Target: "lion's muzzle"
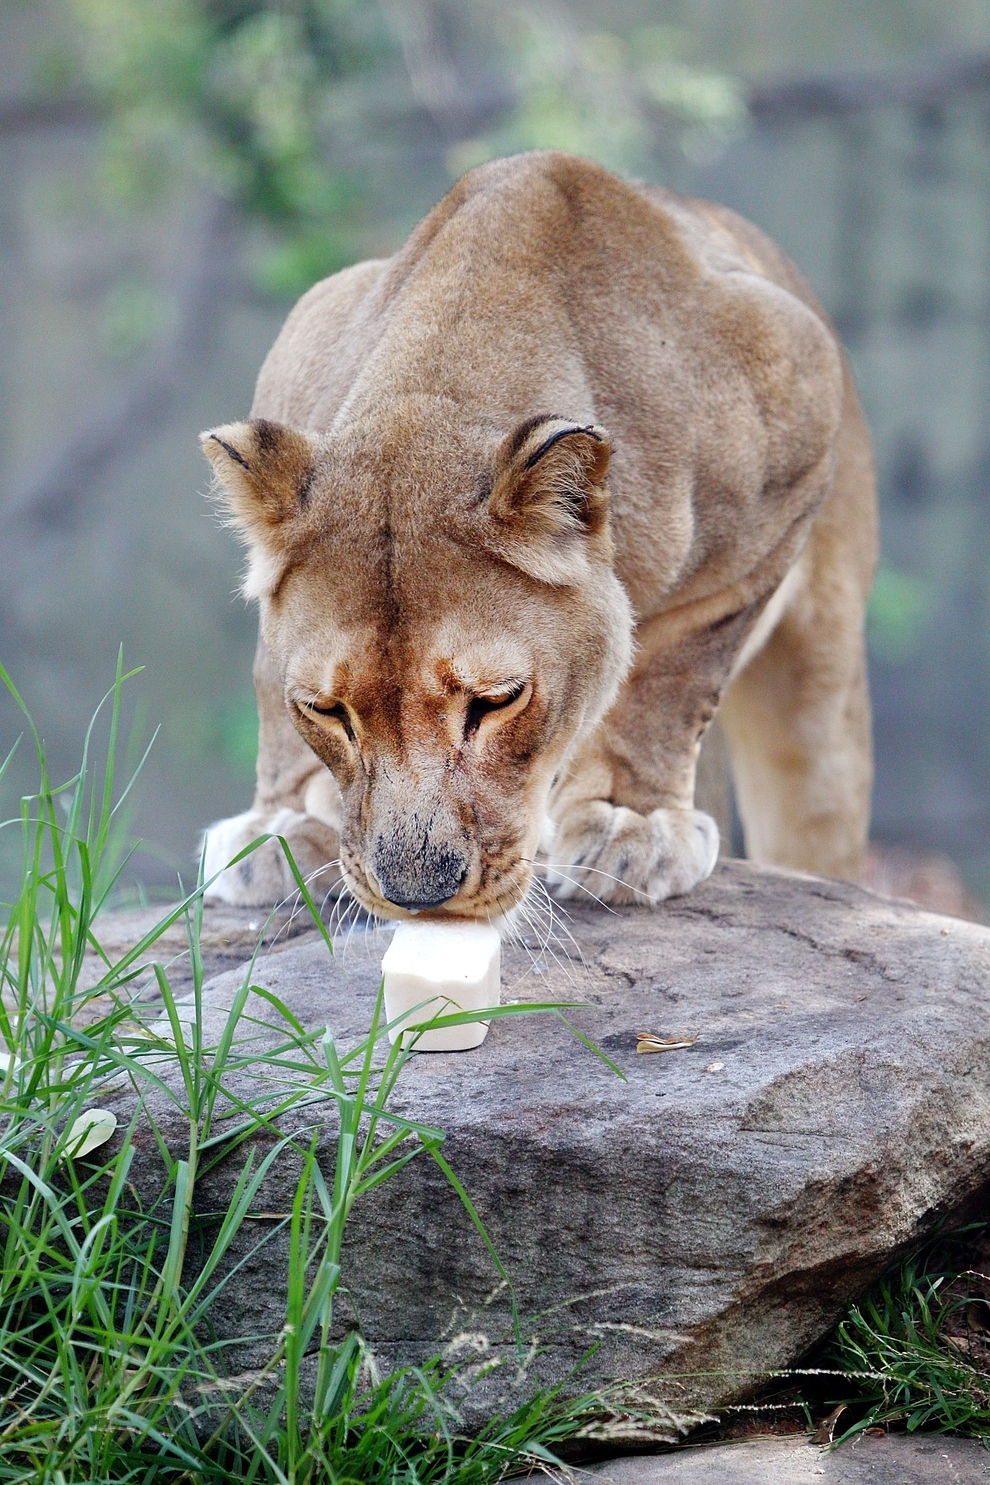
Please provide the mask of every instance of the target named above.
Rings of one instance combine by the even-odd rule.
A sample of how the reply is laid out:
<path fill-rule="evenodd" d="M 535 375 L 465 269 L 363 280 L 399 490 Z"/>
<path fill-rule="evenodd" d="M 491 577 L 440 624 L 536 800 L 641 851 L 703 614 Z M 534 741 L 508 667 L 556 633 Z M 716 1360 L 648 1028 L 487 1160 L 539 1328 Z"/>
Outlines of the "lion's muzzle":
<path fill-rule="evenodd" d="M 455 897 L 467 874 L 469 866 L 466 856 L 448 843 L 433 838 L 428 825 L 424 828 L 415 815 L 404 827 L 377 836 L 372 857 L 374 877 L 383 898 L 392 904 L 410 910 L 437 908 Z"/>

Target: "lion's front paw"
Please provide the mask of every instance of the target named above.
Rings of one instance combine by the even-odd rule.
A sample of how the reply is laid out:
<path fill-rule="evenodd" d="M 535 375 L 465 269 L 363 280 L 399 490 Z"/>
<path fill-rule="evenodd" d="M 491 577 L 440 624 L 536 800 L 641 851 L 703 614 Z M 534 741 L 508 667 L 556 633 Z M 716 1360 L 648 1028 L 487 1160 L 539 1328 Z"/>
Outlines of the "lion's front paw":
<path fill-rule="evenodd" d="M 212 825 L 206 833 L 205 880 L 216 877 L 204 896 L 236 906 L 269 907 L 291 896 L 298 888 L 279 841 L 270 839 L 232 867 L 227 864 L 257 837 L 266 834 L 283 836 L 301 873 L 318 901 L 329 895 L 336 897 L 340 891 L 339 844 L 336 831 L 321 820 L 286 807 L 269 816 L 254 810 Z"/>
<path fill-rule="evenodd" d="M 567 813 L 558 824 L 554 846 L 554 859 L 548 870 L 548 881 L 559 899 L 590 895 L 611 903 L 653 903 L 687 892 L 710 875 L 718 859 L 719 833 L 713 818 L 699 811 L 657 809 L 646 815 L 601 800 L 593 801 Z"/>

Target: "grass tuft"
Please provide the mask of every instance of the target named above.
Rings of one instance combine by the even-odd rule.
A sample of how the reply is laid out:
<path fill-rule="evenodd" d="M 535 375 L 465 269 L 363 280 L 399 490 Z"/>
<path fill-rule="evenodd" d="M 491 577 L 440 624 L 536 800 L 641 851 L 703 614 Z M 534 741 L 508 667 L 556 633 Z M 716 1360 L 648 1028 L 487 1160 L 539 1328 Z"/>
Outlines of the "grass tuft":
<path fill-rule="evenodd" d="M 116 758 L 122 688 L 129 679 L 121 664 L 104 703 L 109 739 L 96 765 L 93 718 L 79 772 L 64 785 L 51 784 L 43 745 L 6 671 L 0 677 L 22 711 L 37 756 L 39 787 L 1 828 L 20 831 L 22 866 L 19 891 L 3 908 L 0 962 L 0 1480 L 60 1485 L 84 1482 L 240 1481 L 290 1485 L 359 1481 L 440 1485 L 492 1485 L 508 1473 L 554 1462 L 558 1441 L 592 1431 L 615 1411 L 597 1392 L 566 1402 L 558 1389 L 535 1388 L 524 1406 L 467 1438 L 454 1398 L 484 1378 L 485 1365 L 464 1369 L 440 1359 L 381 1378 L 361 1335 L 333 1338 L 334 1303 L 341 1286 L 341 1242 L 353 1203 L 418 1157 L 434 1159 L 458 1191 L 502 1278 L 508 1281 L 476 1210 L 442 1155 L 444 1132 L 393 1113 L 389 1101 L 413 1049 L 388 1045 L 381 995 L 366 1039 L 343 1052 L 329 1033 L 308 1033 L 271 992 L 253 985 L 253 959 L 218 1037 L 208 1042 L 203 1015 L 203 879 L 135 945 L 116 957 L 101 946 L 99 916 L 112 899 L 130 855 L 121 839 L 121 809 L 135 778 L 118 788 Z M 289 1236 L 283 1324 L 269 1339 L 268 1360 L 248 1378 L 230 1376 L 230 1342 L 217 1341 L 211 1322 L 233 1272 L 276 1235 Z M 266 1173 L 287 1150 L 300 1168 L 291 1209 L 259 1237 L 249 1221 Z M 186 926 L 194 985 L 181 1005 L 154 950 L 161 936 L 180 919 Z M 320 1169 L 313 1123 L 282 1135 L 280 1115 L 335 1112 L 337 1139 L 332 1172 Z M 201 1223 L 194 1204 L 198 1182 L 223 1159 L 234 1176 L 226 1210 Z M 149 1129 L 161 1156 L 161 1184 L 149 1199 L 130 1180 L 134 1158 Z M 276 1043 L 255 1054 L 238 1034 L 252 995 L 265 1001 Z M 174 1156 L 155 1117 L 162 1108 L 186 1130 L 182 1152 Z M 115 1133 L 97 1112 L 124 1092 L 130 1121 Z M 317 911 L 283 841 L 301 895 L 333 951 Z M 261 1131 L 279 1136 L 261 1157 L 252 1140 Z M 83 1153 L 81 1130 L 95 1129 Z"/>
<path fill-rule="evenodd" d="M 955 1432 L 990 1440 L 990 1279 L 985 1272 L 990 1252 L 987 1227 L 982 1224 L 934 1240 L 877 1283 L 864 1300 L 851 1306 L 838 1328 L 829 1359 L 838 1368 L 857 1374 L 854 1394 L 843 1398 L 857 1420 L 837 1438 L 837 1443 L 867 1428 L 895 1426 L 915 1431 Z"/>

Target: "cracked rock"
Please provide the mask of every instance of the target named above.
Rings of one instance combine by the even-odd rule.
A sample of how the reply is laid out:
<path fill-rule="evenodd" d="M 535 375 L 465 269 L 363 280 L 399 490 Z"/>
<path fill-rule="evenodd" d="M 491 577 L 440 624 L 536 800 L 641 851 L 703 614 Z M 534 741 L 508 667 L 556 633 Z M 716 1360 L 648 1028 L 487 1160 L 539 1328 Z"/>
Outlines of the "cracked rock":
<path fill-rule="evenodd" d="M 687 1447 L 659 1455 L 618 1459 L 587 1469 L 569 1471 L 566 1479 L 554 1472 L 552 1485 L 803 1485 L 937 1485 L 985 1485 L 990 1478 L 990 1454 L 979 1440 L 932 1435 L 893 1434 L 878 1438 L 860 1436 L 831 1452 L 812 1447 L 803 1439 L 768 1439 L 701 1447 Z"/>
<path fill-rule="evenodd" d="M 551 1014 L 496 1020 L 479 1050 L 414 1057 L 400 1086 L 400 1111 L 447 1130 L 446 1156 L 470 1193 L 514 1284 L 525 1340 L 539 1342 L 541 1379 L 562 1378 L 595 1344 L 600 1348 L 576 1387 L 600 1376 L 650 1385 L 675 1408 L 710 1407 L 747 1393 L 769 1371 L 798 1363 L 891 1258 L 977 1194 L 990 1177 L 990 930 L 822 879 L 729 861 L 692 894 L 651 911 L 568 907 L 551 944 L 529 939 L 504 952 L 503 998 L 584 1002 L 566 1015 L 623 1071 L 624 1082 Z M 477 1232 L 439 1170 L 425 1157 L 356 1203 L 350 1223 L 344 1264 L 350 1304 L 384 1367 L 420 1361 L 459 1333 L 506 1361 L 507 1387 L 516 1370 L 509 1297 Z M 328 1024 L 345 1045 L 367 1030 L 388 934 L 358 936 L 331 961 L 319 939 L 259 959 L 254 976 L 310 1028 Z M 283 1318 L 277 1276 L 284 1268 L 284 1233 L 232 1277 L 217 1324 L 228 1337 L 276 1332 Z M 241 978 L 230 971 L 212 979 L 205 996 L 208 1037 L 216 1034 Z M 289 1210 L 298 1165 L 288 1156 L 273 1172 L 259 1201 L 268 1212 Z M 640 1056 L 635 1048 L 639 1032 L 698 1039 L 679 1050 Z M 131 1175 L 149 1191 L 162 1174 L 150 1137 Z M 322 1106 L 305 1114 L 321 1125 L 320 1156 L 330 1169 L 334 1115 Z M 222 1168 L 204 1187 L 202 1202 L 215 1212 L 235 1176 Z M 261 1363 L 262 1342 L 238 1348 L 238 1369 Z M 173 1149 L 180 1154 L 184 1130 L 176 1117 Z"/>

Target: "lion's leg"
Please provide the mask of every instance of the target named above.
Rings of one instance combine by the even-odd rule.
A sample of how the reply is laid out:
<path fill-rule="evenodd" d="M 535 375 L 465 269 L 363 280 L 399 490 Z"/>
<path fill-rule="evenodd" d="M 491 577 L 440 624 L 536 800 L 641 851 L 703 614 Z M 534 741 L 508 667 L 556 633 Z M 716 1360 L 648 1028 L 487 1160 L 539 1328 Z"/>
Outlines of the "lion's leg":
<path fill-rule="evenodd" d="M 747 856 L 754 861 L 798 868 L 855 881 L 867 836 L 872 775 L 870 716 L 862 628 L 865 597 L 847 593 L 845 603 L 836 603 L 838 584 L 825 582 L 820 580 L 796 601 L 758 655 L 730 685 L 719 714 L 729 740 L 738 805 L 744 828 Z"/>
<path fill-rule="evenodd" d="M 259 745 L 255 799 L 249 812 L 216 823 L 207 830 L 205 869 L 207 879 L 220 873 L 206 895 L 238 906 L 269 906 L 291 895 L 297 886 L 279 842 L 270 840 L 228 870 L 227 863 L 262 833 L 283 835 L 302 874 L 311 884 L 316 901 L 340 892 L 339 843 L 340 796 L 334 779 L 293 728 L 285 710 L 280 681 L 263 640 L 259 638 L 254 674 L 259 716 Z"/>
<path fill-rule="evenodd" d="M 642 645 L 635 667 L 608 716 L 577 754 L 551 798 L 552 839 L 547 848 L 549 879 L 558 897 L 593 895 L 609 902 L 656 902 L 688 891 L 712 872 L 719 852 L 719 829 L 710 815 L 694 808 L 695 775 L 701 737 L 712 718 L 738 637 L 735 620 L 712 635 L 706 632 L 693 634 L 651 656 Z"/>
<path fill-rule="evenodd" d="M 778 544 L 744 577 L 722 591 L 646 619 L 636 631 L 637 651 L 632 670 L 610 713 L 575 758 L 551 800 L 553 879 L 558 896 L 590 891 L 609 901 L 656 901 L 688 891 L 710 874 L 718 858 L 719 832 L 711 816 L 695 808 L 696 771 L 701 740 L 715 714 L 733 669 L 778 621 L 803 575 L 801 548 L 818 533 L 821 490 L 832 481 L 834 465 L 831 451 L 805 472 L 790 493 L 806 497 L 806 512 L 790 523 Z"/>
<path fill-rule="evenodd" d="M 869 440 L 850 385 L 835 484 L 817 516 L 802 564 L 806 575 L 765 646 L 730 684 L 719 714 L 729 740 L 738 803 L 750 859 L 856 880 L 867 836 L 872 778 L 871 732 L 863 631 L 865 610 L 876 558 L 875 500 Z"/>

